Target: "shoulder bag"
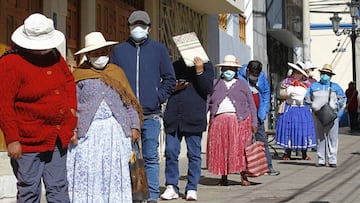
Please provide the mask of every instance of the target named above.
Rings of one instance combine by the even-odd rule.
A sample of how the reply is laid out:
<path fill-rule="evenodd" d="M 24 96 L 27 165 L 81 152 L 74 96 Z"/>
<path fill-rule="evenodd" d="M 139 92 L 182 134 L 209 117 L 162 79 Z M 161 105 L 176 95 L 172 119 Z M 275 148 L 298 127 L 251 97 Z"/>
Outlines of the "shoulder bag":
<path fill-rule="evenodd" d="M 329 91 L 328 102 L 321 107 L 318 111 L 314 111 L 314 113 L 319 120 L 323 126 L 325 126 L 329 124 L 334 121 L 337 117 L 337 115 L 335 111 L 333 110 L 329 104 L 330 100 L 331 92 L 331 83 L 332 85 L 331 81 L 330 84 Z"/>

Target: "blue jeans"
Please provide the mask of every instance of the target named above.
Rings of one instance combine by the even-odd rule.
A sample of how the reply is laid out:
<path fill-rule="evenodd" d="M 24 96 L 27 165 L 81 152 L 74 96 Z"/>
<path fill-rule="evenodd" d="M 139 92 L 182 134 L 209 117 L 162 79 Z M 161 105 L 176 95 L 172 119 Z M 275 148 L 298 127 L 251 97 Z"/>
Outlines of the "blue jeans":
<path fill-rule="evenodd" d="M 145 164 L 145 169 L 146 171 L 150 194 L 149 200 L 158 200 L 160 192 L 159 187 L 159 173 L 160 169 L 159 165 L 158 148 L 159 144 L 160 124 L 160 116 L 155 116 L 149 119 L 145 119 L 142 127 L 142 133 L 141 137 L 142 143 L 142 151 Z"/>
<path fill-rule="evenodd" d="M 185 192 L 189 190 L 193 190 L 197 191 L 197 186 L 200 180 L 201 172 L 201 143 L 202 133 L 189 133 L 175 132 L 166 134 L 166 146 L 165 151 L 166 161 L 165 174 L 166 180 L 165 185 L 173 185 L 176 191 L 179 192 L 178 182 L 179 178 L 179 168 L 178 159 L 180 152 L 182 138 L 184 135 L 187 147 L 188 169 L 188 181 L 185 190 Z"/>
<path fill-rule="evenodd" d="M 272 160 L 271 154 L 269 150 L 268 141 L 265 131 L 264 122 L 258 121 L 258 130 L 255 136 L 257 141 L 260 141 L 264 143 L 265 147 L 265 152 L 267 160 L 268 166 L 269 169 L 273 169 Z"/>

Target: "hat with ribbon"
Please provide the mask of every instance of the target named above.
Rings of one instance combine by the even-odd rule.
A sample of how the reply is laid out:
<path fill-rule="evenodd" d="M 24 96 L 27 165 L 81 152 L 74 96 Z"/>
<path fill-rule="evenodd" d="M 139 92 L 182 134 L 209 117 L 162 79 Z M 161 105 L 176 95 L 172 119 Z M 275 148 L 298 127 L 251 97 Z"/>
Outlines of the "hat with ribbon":
<path fill-rule="evenodd" d="M 243 66 L 241 66 L 239 61 L 237 60 L 235 56 L 231 55 L 226 55 L 224 58 L 223 63 L 217 64 L 216 67 L 235 67 L 240 68 Z"/>
<path fill-rule="evenodd" d="M 324 64 L 322 68 L 322 69 L 319 70 L 320 73 L 328 73 L 332 75 L 335 75 L 335 73 L 333 73 L 333 68 L 331 64 Z"/>
<path fill-rule="evenodd" d="M 288 65 L 293 69 L 298 71 L 304 75 L 304 76 L 309 77 L 307 73 L 304 71 L 305 65 L 305 64 L 299 61 L 295 64 L 288 62 Z"/>
<path fill-rule="evenodd" d="M 85 47 L 80 50 L 74 54 L 76 55 L 88 52 L 104 47 L 112 45 L 119 43 L 115 41 L 106 41 L 102 33 L 100 32 L 91 32 L 85 36 Z"/>
<path fill-rule="evenodd" d="M 34 13 L 24 20 L 24 24 L 18 27 L 12 34 L 11 39 L 14 43 L 23 48 L 33 50 L 43 50 L 50 49 L 54 48 L 58 46 L 63 42 L 64 42 L 65 38 L 63 33 L 55 29 L 54 26 L 53 20 L 39 13 Z"/>

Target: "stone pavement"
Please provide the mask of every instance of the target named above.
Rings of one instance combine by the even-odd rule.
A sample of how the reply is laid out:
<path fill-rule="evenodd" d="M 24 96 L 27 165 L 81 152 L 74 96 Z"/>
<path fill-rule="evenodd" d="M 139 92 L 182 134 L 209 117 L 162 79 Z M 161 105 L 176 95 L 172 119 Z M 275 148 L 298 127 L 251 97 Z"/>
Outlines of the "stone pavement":
<path fill-rule="evenodd" d="M 312 160 L 308 161 L 300 160 L 301 155 L 297 156 L 293 153 L 293 160 L 286 161 L 282 160 L 278 157 L 273 157 L 274 168 L 282 173 L 277 176 L 264 176 L 248 179 L 254 184 L 246 187 L 240 185 L 240 174 L 233 174 L 229 175 L 229 186 L 217 186 L 220 177 L 210 174 L 206 169 L 205 147 L 203 146 L 203 154 L 202 175 L 198 189 L 198 203 L 219 203 L 238 202 L 245 203 L 249 202 L 254 203 L 321 203 L 356 203 L 360 202 L 360 133 L 349 133 L 347 128 L 341 128 L 339 145 L 338 164 L 338 168 L 320 167 L 315 167 L 316 159 L 316 152 L 309 151 L 308 153 Z M 16 190 L 15 187 L 15 180 L 11 172 L 8 159 L 4 158 L 5 154 L 0 155 L 0 203 L 14 203 Z M 185 202 L 184 198 L 184 189 L 186 182 L 187 164 L 187 160 L 183 155 L 180 159 L 180 176 L 179 185 L 182 198 L 175 200 L 158 202 L 180 203 Z M 161 175 L 160 179 L 161 191 L 165 190 L 164 169 L 165 160 L 161 161 Z M 279 148 L 275 148 L 281 157 L 284 151 Z M 42 202 L 47 202 L 43 199 Z"/>

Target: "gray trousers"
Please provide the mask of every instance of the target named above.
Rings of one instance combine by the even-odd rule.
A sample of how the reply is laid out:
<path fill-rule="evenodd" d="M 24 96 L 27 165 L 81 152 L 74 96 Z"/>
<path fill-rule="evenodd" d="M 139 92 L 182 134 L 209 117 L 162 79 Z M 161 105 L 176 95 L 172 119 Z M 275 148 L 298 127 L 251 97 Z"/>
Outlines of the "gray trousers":
<path fill-rule="evenodd" d="M 23 153 L 20 159 L 11 159 L 11 164 L 15 175 L 17 179 L 17 187 L 18 191 L 17 196 L 17 203 L 39 203 L 41 196 L 41 180 L 42 178 L 46 189 L 46 194 L 47 202 L 56 203 L 68 203 L 69 201 L 66 168 L 66 150 L 61 149 L 59 140 L 53 151 L 38 153 Z"/>
<path fill-rule="evenodd" d="M 338 118 L 334 120 L 334 122 L 324 127 L 317 118 L 316 116 L 313 116 L 315 127 L 317 139 L 317 149 L 318 163 L 321 164 L 326 164 L 326 160 L 329 164 L 337 164 L 338 139 L 339 135 L 338 133 L 339 129 L 339 122 Z"/>

